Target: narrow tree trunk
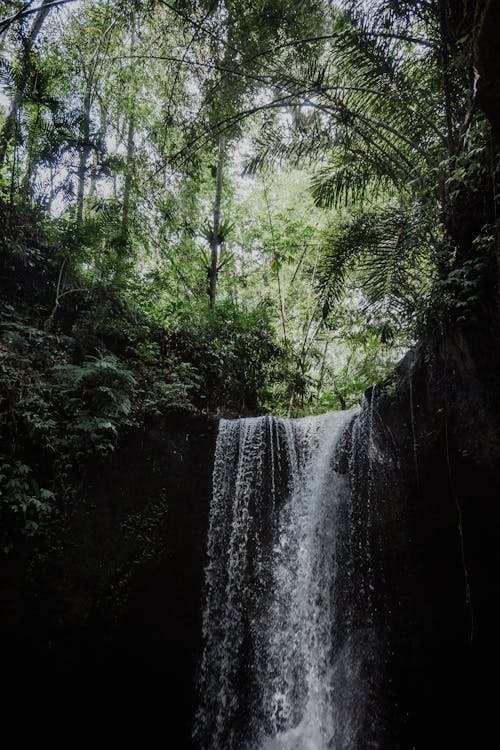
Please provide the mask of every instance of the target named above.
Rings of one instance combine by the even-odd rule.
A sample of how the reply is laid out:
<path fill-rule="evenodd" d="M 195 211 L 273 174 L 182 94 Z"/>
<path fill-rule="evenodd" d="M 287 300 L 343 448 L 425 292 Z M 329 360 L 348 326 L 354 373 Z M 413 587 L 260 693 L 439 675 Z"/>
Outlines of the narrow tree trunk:
<path fill-rule="evenodd" d="M 16 128 L 17 116 L 19 109 L 20 100 L 17 94 L 13 101 L 9 112 L 3 125 L 0 136 L 0 167 L 5 163 L 5 159 L 8 147 L 14 139 Z"/>
<path fill-rule="evenodd" d="M 18 127 L 17 116 L 14 125 L 14 144 L 12 164 L 10 186 L 10 202 L 11 206 L 14 202 L 14 200 L 16 177 L 16 173 L 18 150 L 17 144 L 18 142 Z"/>
<path fill-rule="evenodd" d="M 15 137 L 17 128 L 16 127 L 18 116 L 22 103 L 22 92 L 18 91 L 15 95 L 11 103 L 11 107 L 8 113 L 2 128 L 0 136 L 0 167 L 4 164 L 7 151 L 10 144 Z M 40 12 L 36 15 L 29 34 L 23 44 L 22 53 L 22 59 L 25 70 L 29 64 L 30 55 L 34 44 L 49 10 L 43 10 L 43 7 L 53 0 L 43 0 Z"/>
<path fill-rule="evenodd" d="M 96 174 L 97 164 L 97 159 L 95 154 L 92 159 L 91 166 L 92 164 L 91 170 L 89 186 L 88 193 L 88 199 L 92 198 L 96 194 L 97 178 Z"/>
<path fill-rule="evenodd" d="M 127 140 L 126 165 L 123 198 L 121 224 L 121 250 L 123 254 L 126 254 L 129 236 L 130 201 L 132 184 L 133 164 L 135 148 L 134 137 L 135 139 L 135 103 L 136 93 L 134 84 L 131 84 L 131 90 L 129 96 L 130 113 L 128 125 Z M 135 29 L 133 26 L 132 30 L 130 46 L 130 55 L 133 56 L 135 49 Z"/>
<path fill-rule="evenodd" d="M 22 183 L 22 191 L 26 200 L 29 200 L 31 192 L 31 185 L 36 166 L 36 160 L 34 156 L 35 144 L 36 137 L 40 121 L 40 105 L 37 105 L 37 114 L 34 125 L 28 134 L 27 153 L 27 159 L 25 168 L 25 172 Z"/>
<path fill-rule="evenodd" d="M 99 62 L 99 57 L 104 41 L 115 25 L 117 20 L 114 19 L 105 30 L 102 34 L 91 58 L 88 75 L 86 81 L 83 103 L 82 122 L 80 130 L 82 142 L 77 173 L 77 197 L 76 220 L 77 226 L 80 226 L 83 220 L 83 212 L 85 192 L 85 181 L 87 169 L 87 163 L 91 152 L 90 137 L 91 113 L 93 96 L 94 82 Z"/>
<path fill-rule="evenodd" d="M 219 137 L 215 195 L 213 219 L 213 228 L 210 245 L 211 247 L 211 261 L 209 271 L 209 310 L 214 310 L 216 300 L 218 276 L 220 236 L 219 235 L 221 214 L 222 187 L 223 181 L 223 165 L 225 146 L 225 140 L 223 135 Z"/>
<path fill-rule="evenodd" d="M 323 386 L 324 378 L 326 370 L 327 362 L 327 357 L 329 346 L 329 342 L 327 341 L 324 346 L 321 364 L 320 370 L 317 387 L 317 392 L 316 399 L 317 403 L 319 403 Z"/>
<path fill-rule="evenodd" d="M 121 227 L 121 243 L 123 252 L 125 252 L 128 244 L 129 236 L 130 200 L 132 183 L 133 163 L 135 147 L 134 143 L 135 131 L 135 105 L 132 101 L 132 110 L 129 121 L 127 140 L 126 167 L 123 196 Z"/>
<path fill-rule="evenodd" d="M 50 177 L 49 182 L 49 195 L 48 199 L 47 210 L 50 216 L 52 211 L 52 207 L 55 195 L 55 186 L 54 182 L 55 174 L 53 167 L 49 165 L 49 173 Z"/>
<path fill-rule="evenodd" d="M 288 348 L 288 344 L 286 320 L 286 301 L 282 286 L 280 274 L 280 264 L 278 260 L 278 250 L 271 213 L 266 183 L 264 181 L 264 196 L 266 204 L 269 228 L 271 235 L 274 258 L 275 263 L 272 264 L 276 269 L 276 277 L 277 281 L 280 306 L 280 311 L 283 334 L 283 342 L 286 351 Z"/>
<path fill-rule="evenodd" d="M 88 193 L 88 197 L 91 198 L 96 194 L 97 182 L 97 169 L 98 163 L 97 154 L 94 153 L 92 161 L 92 165 L 93 169 L 90 176 L 90 181 Z M 99 136 L 102 141 L 104 141 L 106 137 L 108 124 L 107 112 L 100 100 L 100 121 Z"/>
<path fill-rule="evenodd" d="M 446 0 L 439 0 L 439 8 L 441 39 L 441 70 L 445 111 L 445 116 L 447 132 L 447 140 L 448 154 L 451 158 L 455 153 L 454 133 L 453 122 L 451 81 L 449 68 L 450 60 L 450 30 L 448 20 L 448 8 Z"/>
<path fill-rule="evenodd" d="M 88 159 L 91 151 L 89 143 L 90 135 L 90 117 L 92 98 L 92 84 L 90 79 L 86 87 L 83 104 L 83 108 L 81 130 L 81 136 L 82 142 L 77 173 L 78 184 L 77 185 L 77 201 L 76 220 L 77 226 L 81 226 L 83 219 L 83 213 L 85 190 L 85 181 Z"/>

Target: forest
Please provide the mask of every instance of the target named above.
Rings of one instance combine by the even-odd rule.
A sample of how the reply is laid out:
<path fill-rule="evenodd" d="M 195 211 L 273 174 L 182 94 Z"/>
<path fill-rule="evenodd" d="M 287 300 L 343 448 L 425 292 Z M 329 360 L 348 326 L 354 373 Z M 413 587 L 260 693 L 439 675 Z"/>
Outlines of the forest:
<path fill-rule="evenodd" d="M 66 487 L 78 456 L 112 451 L 121 433 L 158 411 L 183 409 L 213 413 L 301 415 L 354 406 L 366 388 L 384 379 L 404 353 L 429 328 L 442 331 L 475 315 L 485 296 L 497 286 L 495 202 L 496 150 L 488 122 L 471 89 L 471 50 L 484 22 L 481 2 L 462 15 L 446 3 L 360 2 L 89 2 L 2 3 L 0 176 L 2 235 L 2 513 L 15 517 L 23 534 L 34 534 Z"/>
<path fill-rule="evenodd" d="M 353 408 L 373 386 L 398 399 L 402 358 L 417 357 L 436 375 L 436 360 L 455 363 L 464 394 L 487 390 L 492 430 L 464 421 L 466 432 L 480 431 L 492 452 L 498 438 L 498 376 L 490 362 L 498 362 L 500 267 L 499 213 L 500 63 L 497 47 L 500 10 L 492 0 L 0 0 L 0 550 L 11 582 L 20 560 L 35 569 L 56 559 L 71 516 L 87 503 L 103 467 L 115 466 L 117 477 L 124 459 L 163 425 L 261 415 L 294 418 Z M 433 432 L 419 436 L 410 375 L 410 454 L 419 474 L 417 450 Z M 163 507 L 161 497 L 134 527 L 137 539 L 148 539 Z M 463 340 L 477 343 L 476 359 L 462 348 L 457 360 L 448 343 Z M 431 387 L 421 386 L 421 414 L 436 403 Z M 457 500 L 463 569 L 467 580 L 466 537 Z M 453 389 L 444 376 L 437 387 L 444 404 Z M 445 424 L 447 467 L 451 476 L 448 443 L 451 420 Z"/>

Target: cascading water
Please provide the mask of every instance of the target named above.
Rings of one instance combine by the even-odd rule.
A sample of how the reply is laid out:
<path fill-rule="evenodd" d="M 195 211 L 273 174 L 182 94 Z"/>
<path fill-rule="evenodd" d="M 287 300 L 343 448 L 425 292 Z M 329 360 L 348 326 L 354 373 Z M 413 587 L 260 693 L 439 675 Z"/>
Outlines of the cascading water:
<path fill-rule="evenodd" d="M 199 675 L 200 703 L 194 729 L 195 745 L 203 750 L 352 750 L 378 746 L 374 733 L 366 732 L 369 711 L 370 675 L 376 652 L 371 628 L 371 565 L 361 518 L 352 499 L 351 485 L 355 484 L 362 434 L 369 433 L 368 454 L 372 444 L 373 408 L 366 402 L 356 418 L 355 410 L 293 420 L 265 417 L 220 421 L 215 460 L 206 575 L 206 598 L 203 619 L 204 650 Z M 339 469 L 343 449 L 346 470 Z"/>

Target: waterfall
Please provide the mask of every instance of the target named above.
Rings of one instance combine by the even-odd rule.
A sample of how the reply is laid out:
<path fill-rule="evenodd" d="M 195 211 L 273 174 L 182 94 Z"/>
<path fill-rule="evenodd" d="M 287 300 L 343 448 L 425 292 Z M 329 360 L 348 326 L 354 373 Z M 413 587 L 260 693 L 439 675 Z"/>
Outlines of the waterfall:
<path fill-rule="evenodd" d="M 360 478 L 357 468 L 363 444 L 368 458 L 373 452 L 373 404 L 365 400 L 358 417 L 355 410 L 299 419 L 263 417 L 221 421 L 216 449 L 208 542 L 203 629 L 204 648 L 199 673 L 199 703 L 194 732 L 195 745 L 202 750 L 355 750 L 379 746 L 370 716 L 371 685 L 377 657 L 372 618 L 372 565 L 366 529 L 366 513 L 370 514 L 369 502 L 362 512 L 357 508 L 353 490 Z M 365 473 L 372 482 L 372 467 L 369 459 Z"/>

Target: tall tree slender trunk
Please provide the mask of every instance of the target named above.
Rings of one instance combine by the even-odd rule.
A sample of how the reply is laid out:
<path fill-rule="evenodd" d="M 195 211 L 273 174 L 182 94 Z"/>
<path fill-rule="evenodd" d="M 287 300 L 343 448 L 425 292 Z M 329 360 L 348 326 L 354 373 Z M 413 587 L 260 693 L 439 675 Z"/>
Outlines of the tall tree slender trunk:
<path fill-rule="evenodd" d="M 92 82 L 93 76 L 90 76 L 86 86 L 83 103 L 82 120 L 80 129 L 82 142 L 77 173 L 77 197 L 76 220 L 77 226 L 82 225 L 85 191 L 85 180 L 88 160 L 91 151 L 90 144 L 90 120 L 92 101 Z"/>
<path fill-rule="evenodd" d="M 12 141 L 16 137 L 18 115 L 22 104 L 22 92 L 17 90 L 12 100 L 10 109 L 3 124 L 0 135 L 0 167 L 4 164 L 8 148 Z M 28 35 L 24 40 L 21 52 L 22 62 L 25 73 L 27 70 L 32 49 L 44 22 L 49 12 L 49 9 L 44 10 L 43 7 L 52 1 L 50 0 L 43 0 L 40 11 L 35 17 Z"/>
<path fill-rule="evenodd" d="M 77 226 L 80 226 L 83 220 L 85 191 L 85 181 L 87 170 L 87 164 L 92 148 L 90 141 L 91 121 L 91 114 L 95 85 L 95 81 L 99 64 L 101 52 L 105 41 L 117 22 L 117 18 L 112 21 L 102 34 L 98 42 L 90 62 L 88 75 L 86 79 L 82 110 L 82 120 L 80 130 L 82 143 L 81 147 L 77 172 L 77 191 L 76 220 Z"/>
<path fill-rule="evenodd" d="M 4 165 L 8 147 L 14 138 L 16 130 L 17 115 L 19 110 L 20 102 L 20 98 L 16 95 L 11 105 L 11 108 L 7 115 L 6 119 L 3 125 L 0 136 L 0 167 Z"/>
<path fill-rule="evenodd" d="M 220 134 L 218 146 L 218 159 L 217 164 L 215 194 L 213 218 L 213 227 L 210 244 L 211 250 L 209 274 L 209 310 L 214 310 L 216 301 L 220 253 L 219 248 L 221 243 L 220 238 L 221 209 L 223 178 L 223 165 L 225 149 L 225 138 Z"/>
<path fill-rule="evenodd" d="M 47 205 L 47 210 L 49 215 L 51 214 L 52 208 L 53 203 L 55 195 L 55 172 L 54 168 L 50 164 L 49 169 L 49 193 Z"/>
<path fill-rule="evenodd" d="M 133 165 L 135 150 L 135 137 L 136 115 L 135 111 L 136 103 L 136 89 L 134 83 L 130 84 L 129 103 L 130 111 L 128 125 L 127 139 L 126 166 L 123 195 L 121 226 L 121 252 L 126 255 L 129 238 L 130 202 L 132 185 L 133 169 Z M 130 46 L 130 55 L 133 56 L 135 49 L 135 29 L 133 25 Z"/>
<path fill-rule="evenodd" d="M 131 196 L 133 169 L 133 164 L 135 148 L 134 140 L 135 134 L 135 103 L 133 100 L 131 106 L 132 107 L 128 126 L 126 161 L 126 169 L 124 185 L 121 226 L 121 242 L 123 252 L 126 252 L 129 239 L 130 200 Z"/>
<path fill-rule="evenodd" d="M 439 11 L 441 39 L 441 69 L 443 92 L 443 97 L 445 108 L 445 115 L 447 135 L 448 156 L 452 157 L 455 153 L 452 101 L 452 86 L 450 72 L 450 45 L 451 41 L 450 37 L 451 31 L 448 16 L 448 4 L 446 0 L 439 0 Z"/>
<path fill-rule="evenodd" d="M 283 340 L 285 351 L 289 350 L 288 349 L 287 322 L 286 319 L 286 300 L 280 274 L 280 265 L 278 255 L 278 250 L 271 213 L 267 187 L 264 181 L 264 196 L 266 204 L 269 228 L 271 235 L 273 250 L 276 271 L 276 275 L 280 307 L 280 312 L 283 335 Z"/>
<path fill-rule="evenodd" d="M 29 130 L 27 144 L 27 156 L 24 175 L 22 183 L 22 191 L 26 200 L 29 200 L 31 192 L 32 180 L 36 170 L 35 146 L 37 133 L 40 123 L 40 103 L 37 107 L 35 123 Z"/>

